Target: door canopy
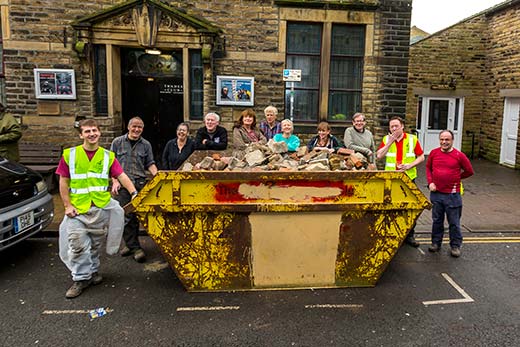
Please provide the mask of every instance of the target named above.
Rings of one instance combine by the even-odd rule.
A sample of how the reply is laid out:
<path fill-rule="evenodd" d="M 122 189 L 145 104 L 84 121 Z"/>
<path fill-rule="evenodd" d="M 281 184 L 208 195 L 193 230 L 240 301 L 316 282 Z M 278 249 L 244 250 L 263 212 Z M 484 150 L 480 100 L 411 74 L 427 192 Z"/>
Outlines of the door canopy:
<path fill-rule="evenodd" d="M 93 44 L 110 44 L 122 46 L 142 47 L 146 49 L 158 48 L 171 49 L 186 47 L 197 49 L 202 49 L 203 60 L 208 63 L 211 57 L 211 53 L 218 42 L 221 29 L 202 19 L 189 14 L 181 9 L 171 7 L 157 0 L 131 0 L 79 19 L 71 24 L 76 33 L 76 41 L 74 47 L 80 56 L 85 56 L 89 46 Z"/>

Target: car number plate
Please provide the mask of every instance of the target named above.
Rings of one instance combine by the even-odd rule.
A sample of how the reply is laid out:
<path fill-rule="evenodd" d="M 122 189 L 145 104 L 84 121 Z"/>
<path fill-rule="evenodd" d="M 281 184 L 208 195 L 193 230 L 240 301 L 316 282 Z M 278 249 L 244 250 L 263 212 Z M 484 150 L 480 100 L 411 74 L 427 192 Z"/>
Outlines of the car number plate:
<path fill-rule="evenodd" d="M 30 227 L 34 224 L 34 211 L 30 211 L 26 213 L 15 218 L 15 233 L 18 233 Z"/>

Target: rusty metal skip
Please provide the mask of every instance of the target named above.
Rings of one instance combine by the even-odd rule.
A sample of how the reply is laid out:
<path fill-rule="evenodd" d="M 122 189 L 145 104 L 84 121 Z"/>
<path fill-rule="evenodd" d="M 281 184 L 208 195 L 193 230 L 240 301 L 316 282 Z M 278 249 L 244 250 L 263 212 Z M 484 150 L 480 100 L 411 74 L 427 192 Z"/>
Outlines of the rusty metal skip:
<path fill-rule="evenodd" d="M 361 287 L 374 286 L 399 248 L 406 235 L 424 209 L 431 207 L 429 201 L 404 173 L 385 171 L 299 172 L 242 172 L 198 171 L 190 172 L 160 171 L 141 191 L 132 203 L 139 218 L 184 286 L 189 291 L 215 291 L 304 288 Z"/>

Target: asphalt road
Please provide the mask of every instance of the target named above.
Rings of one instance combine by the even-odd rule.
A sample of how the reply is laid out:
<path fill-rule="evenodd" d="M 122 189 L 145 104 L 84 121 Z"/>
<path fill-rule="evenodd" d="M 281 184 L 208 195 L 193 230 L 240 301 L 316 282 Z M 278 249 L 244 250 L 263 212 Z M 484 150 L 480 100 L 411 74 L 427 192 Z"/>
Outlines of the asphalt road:
<path fill-rule="evenodd" d="M 164 262 L 158 250 L 148 237 L 143 238 L 148 257 L 147 263 L 139 264 L 128 258 L 106 256 L 102 260 L 102 270 L 105 280 L 101 285 L 89 288 L 78 298 L 69 301 L 63 296 L 71 282 L 69 273 L 59 258 L 56 238 L 33 238 L 0 254 L 0 307 L 2 312 L 0 320 L 0 344 L 6 346 L 398 346 L 518 346 L 520 341 L 520 235 L 506 240 L 501 235 L 471 235 L 466 241 L 461 259 L 453 259 L 447 253 L 447 246 L 438 254 L 428 254 L 425 241 L 419 250 L 403 246 L 375 288 L 235 292 L 231 293 L 189 293 L 184 290 L 174 273 Z M 88 311 L 99 307 L 108 308 L 108 314 L 91 320 Z M 490 239 L 473 238 L 482 236 Z"/>

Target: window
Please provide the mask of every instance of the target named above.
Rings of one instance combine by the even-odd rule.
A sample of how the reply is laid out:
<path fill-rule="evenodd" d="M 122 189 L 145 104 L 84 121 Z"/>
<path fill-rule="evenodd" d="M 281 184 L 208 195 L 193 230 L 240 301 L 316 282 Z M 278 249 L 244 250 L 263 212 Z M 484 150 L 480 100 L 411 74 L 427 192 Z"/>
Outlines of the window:
<path fill-rule="evenodd" d="M 332 30 L 332 43 L 330 63 L 328 110 L 328 120 L 345 119 L 357 112 L 361 112 L 361 100 L 364 48 L 364 27 L 360 26 L 342 25 L 333 25 Z"/>
<path fill-rule="evenodd" d="M 94 64 L 95 68 L 94 75 L 95 95 L 95 99 L 96 115 L 108 115 L 108 103 L 107 80 L 106 50 L 106 45 L 94 45 Z"/>
<path fill-rule="evenodd" d="M 361 104 L 363 73 L 363 66 L 365 47 L 365 25 L 346 25 L 340 24 L 324 25 L 320 23 L 302 23 L 288 22 L 287 29 L 286 65 L 288 69 L 302 69 L 302 82 L 294 82 L 293 107 L 293 120 L 303 122 L 318 122 L 325 119 L 332 121 L 341 121 L 346 119 L 351 115 L 361 110 Z M 291 116 L 291 85 L 287 82 L 285 91 L 287 117 Z M 331 52 L 325 55 L 322 52 Z"/>
<path fill-rule="evenodd" d="M 199 120 L 203 120 L 203 68 L 201 50 L 189 50 L 190 59 L 190 76 L 189 74 L 190 82 L 190 119 Z"/>
<path fill-rule="evenodd" d="M 286 64 L 288 69 L 298 69 L 302 70 L 302 78 L 301 82 L 294 82 L 293 115 L 293 119 L 299 121 L 314 121 L 318 115 L 319 105 L 320 59 L 322 28 L 321 24 L 311 24 L 289 23 L 287 31 L 287 49 Z M 288 82 L 285 90 L 286 108 L 286 117 L 290 116 L 290 97 L 292 92 Z"/>

